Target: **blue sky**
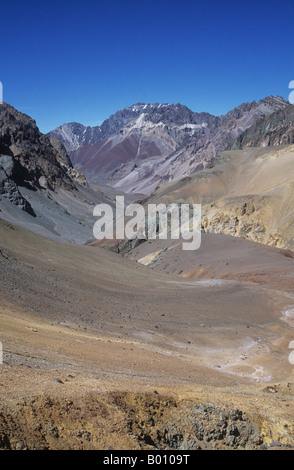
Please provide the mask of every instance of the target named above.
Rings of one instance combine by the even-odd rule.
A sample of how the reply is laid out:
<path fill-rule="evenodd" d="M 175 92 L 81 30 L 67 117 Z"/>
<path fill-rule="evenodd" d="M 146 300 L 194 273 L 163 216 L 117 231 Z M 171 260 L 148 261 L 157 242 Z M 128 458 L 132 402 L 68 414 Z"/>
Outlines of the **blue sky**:
<path fill-rule="evenodd" d="M 205 111 L 215 114 L 223 114 L 243 102 L 261 99 L 271 94 L 282 96 L 287 99 L 289 94 L 288 84 L 294 77 L 294 0 L 249 0 L 245 1 L 233 0 L 82 0 L 60 1 L 28 0 L 16 1 L 0 0 L 1 25 L 0 29 L 1 47 L 0 80 L 3 84 L 5 101 L 33 117 L 42 132 L 48 132 L 62 123 L 76 121 L 86 125 L 97 125 L 116 111 L 137 102 L 182 103 L 197 112 Z"/>

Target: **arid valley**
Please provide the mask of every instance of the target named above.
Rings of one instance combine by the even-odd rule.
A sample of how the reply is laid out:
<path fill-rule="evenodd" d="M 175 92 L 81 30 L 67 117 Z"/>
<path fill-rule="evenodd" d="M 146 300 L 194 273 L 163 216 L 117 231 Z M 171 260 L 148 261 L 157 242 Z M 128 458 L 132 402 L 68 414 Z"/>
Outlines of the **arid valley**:
<path fill-rule="evenodd" d="M 181 105 L 137 104 L 114 115 L 100 129 L 69 125 L 45 135 L 40 132 L 33 119 L 5 103 L 0 105 L 0 338 L 3 350 L 3 362 L 0 367 L 0 448 L 8 450 L 251 450 L 294 449 L 294 366 L 291 353 L 294 337 L 294 249 L 293 174 L 294 144 L 293 106 L 279 97 L 270 96 L 258 102 L 243 104 L 220 118 L 194 113 Z M 116 194 L 124 194 L 127 203 L 135 202 L 145 207 L 149 204 L 202 204 L 201 244 L 198 250 L 183 250 L 181 240 L 167 239 L 98 240 L 93 237 L 94 207 L 101 204 L 114 208 Z M 88 135 L 102 137 L 95 144 L 84 142 L 75 150 L 68 144 Z M 92 180 L 88 175 L 95 156 L 99 156 L 100 174 Z M 92 153 L 88 167 L 89 146 Z M 121 162 L 122 152 L 128 158 Z"/>

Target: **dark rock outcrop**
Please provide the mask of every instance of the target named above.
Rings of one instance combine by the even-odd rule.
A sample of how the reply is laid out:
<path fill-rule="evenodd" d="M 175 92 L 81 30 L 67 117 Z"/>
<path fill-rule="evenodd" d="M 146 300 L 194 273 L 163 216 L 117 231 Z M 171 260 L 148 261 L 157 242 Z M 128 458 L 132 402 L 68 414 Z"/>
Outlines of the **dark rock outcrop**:
<path fill-rule="evenodd" d="M 22 197 L 17 185 L 21 172 L 21 168 L 19 163 L 13 160 L 13 157 L 9 155 L 0 155 L 0 195 L 2 195 L 15 205 L 29 213 L 34 216 L 36 216 L 31 206 L 26 199 Z"/>
<path fill-rule="evenodd" d="M 44 187 L 49 187 L 53 190 L 56 186 L 69 187 L 73 187 L 73 182 L 61 166 L 57 158 L 57 152 L 52 145 L 48 137 L 40 132 L 34 120 L 28 116 L 18 111 L 10 105 L 4 103 L 0 105 L 0 154 L 12 156 L 14 161 L 17 162 L 17 180 L 16 182 L 19 186 L 26 185 L 37 188 Z"/>
<path fill-rule="evenodd" d="M 61 187 L 69 189 L 74 189 L 74 182 L 67 173 L 61 162 L 62 157 L 59 151 L 54 148 L 48 138 L 40 132 L 34 120 L 28 116 L 18 111 L 10 105 L 4 103 L 0 105 L 0 195 L 20 208 L 32 215 L 35 215 L 30 203 L 22 196 L 21 191 L 22 187 L 28 188 L 34 191 L 48 188 L 53 190 L 57 187 Z"/>
<path fill-rule="evenodd" d="M 237 150 L 249 147 L 262 147 L 284 145 L 294 144 L 294 105 L 288 105 L 286 108 L 280 109 L 275 112 L 274 113 L 259 120 L 252 126 L 243 132 L 233 143 L 231 147 L 232 150 Z"/>

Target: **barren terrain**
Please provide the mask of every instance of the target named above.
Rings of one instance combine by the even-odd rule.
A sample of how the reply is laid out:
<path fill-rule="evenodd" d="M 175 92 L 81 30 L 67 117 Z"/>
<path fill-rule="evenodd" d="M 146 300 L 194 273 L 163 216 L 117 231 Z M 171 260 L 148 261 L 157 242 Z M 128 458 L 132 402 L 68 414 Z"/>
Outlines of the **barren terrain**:
<path fill-rule="evenodd" d="M 280 282 L 258 283 L 246 277 L 250 269 L 244 260 L 235 279 L 202 279 L 198 276 L 181 277 L 176 273 L 161 272 L 101 248 L 56 242 L 1 220 L 0 231 L 1 296 L 0 325 L 4 362 L 1 366 L 1 385 L 0 442 L 2 448 L 134 449 L 259 448 L 263 446 L 285 448 L 294 445 L 293 424 L 293 367 L 288 360 L 289 350 L 288 346 L 294 335 L 292 319 L 293 298 L 289 286 Z M 280 274 L 291 270 L 293 260 L 282 253 L 270 253 L 269 260 L 279 259 Z M 255 261 L 265 262 L 264 247 L 255 246 L 253 250 Z"/>
<path fill-rule="evenodd" d="M 285 146 L 258 148 L 250 148 L 243 150 L 226 151 L 219 154 L 210 167 L 180 180 L 160 186 L 148 200 L 148 203 L 165 203 L 186 202 L 198 204 L 202 204 L 202 223 L 204 231 L 210 233 L 220 233 L 244 238 L 260 243 L 286 249 L 293 250 L 294 217 L 293 210 L 293 166 L 294 146 Z"/>

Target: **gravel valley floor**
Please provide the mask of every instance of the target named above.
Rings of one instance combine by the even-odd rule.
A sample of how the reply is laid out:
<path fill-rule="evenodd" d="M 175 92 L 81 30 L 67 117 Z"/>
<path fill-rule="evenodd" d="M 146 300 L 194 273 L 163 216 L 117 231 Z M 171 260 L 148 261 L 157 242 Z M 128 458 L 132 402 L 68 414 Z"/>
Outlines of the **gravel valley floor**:
<path fill-rule="evenodd" d="M 0 367 L 0 449 L 159 449 L 281 449 L 294 447 L 294 370 L 288 359 L 290 342 L 294 337 L 291 309 L 294 303 L 289 285 L 289 263 L 286 287 L 273 282 L 258 283 L 248 276 L 248 265 L 244 270 L 245 276 L 221 279 L 202 279 L 196 276 L 182 277 L 174 273 L 161 272 L 101 248 L 53 241 L 0 220 L 0 327 L 3 350 L 3 363 Z M 279 268 L 282 279 L 286 269 L 282 260 Z"/>

